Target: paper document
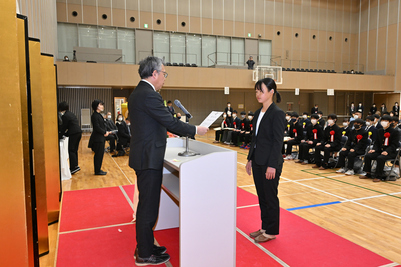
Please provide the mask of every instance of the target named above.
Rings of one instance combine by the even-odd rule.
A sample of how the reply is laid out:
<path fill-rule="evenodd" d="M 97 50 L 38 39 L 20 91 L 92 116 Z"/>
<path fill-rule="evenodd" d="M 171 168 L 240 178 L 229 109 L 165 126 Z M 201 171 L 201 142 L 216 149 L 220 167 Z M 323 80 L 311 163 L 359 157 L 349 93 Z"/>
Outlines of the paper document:
<path fill-rule="evenodd" d="M 222 112 L 216 111 L 212 111 L 205 119 L 200 125 L 201 126 L 208 127 L 208 128 L 224 113 Z"/>

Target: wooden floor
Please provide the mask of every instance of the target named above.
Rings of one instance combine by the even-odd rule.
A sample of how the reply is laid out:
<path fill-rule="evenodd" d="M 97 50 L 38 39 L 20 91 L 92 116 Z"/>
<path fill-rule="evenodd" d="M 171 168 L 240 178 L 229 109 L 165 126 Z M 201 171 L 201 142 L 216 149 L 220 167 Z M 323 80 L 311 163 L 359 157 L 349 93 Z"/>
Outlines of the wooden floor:
<path fill-rule="evenodd" d="M 374 183 L 370 180 L 362 180 L 355 176 L 338 175 L 333 169 L 322 171 L 312 169 L 310 165 L 303 166 L 286 160 L 280 182 L 279 190 L 280 206 L 285 209 L 312 206 L 312 207 L 293 210 L 293 213 L 357 244 L 395 262 L 401 263 L 401 181 Z M 106 153 L 103 162 L 103 170 L 109 173 L 105 176 L 95 176 L 93 168 L 93 154 L 87 147 L 89 136 L 84 135 L 81 142 L 79 152 L 79 164 L 82 169 L 67 181 L 63 181 L 63 191 L 98 188 L 133 184 L 135 179 L 135 173 L 128 165 L 128 156 L 113 158 Z M 245 164 L 248 151 L 235 147 L 230 149 L 238 151 L 237 178 L 237 185 L 246 191 L 256 194 L 252 177 L 245 174 Z M 54 266 L 57 247 L 58 223 L 49 226 L 50 246 L 50 253 L 40 258 L 40 266 Z M 214 131 L 209 131 L 207 135 L 196 137 L 199 141 L 210 143 L 214 142 Z M 332 202 L 341 202 L 336 204 L 320 206 L 313 205 Z M 225 144 L 216 144 L 220 146 L 230 148 Z"/>

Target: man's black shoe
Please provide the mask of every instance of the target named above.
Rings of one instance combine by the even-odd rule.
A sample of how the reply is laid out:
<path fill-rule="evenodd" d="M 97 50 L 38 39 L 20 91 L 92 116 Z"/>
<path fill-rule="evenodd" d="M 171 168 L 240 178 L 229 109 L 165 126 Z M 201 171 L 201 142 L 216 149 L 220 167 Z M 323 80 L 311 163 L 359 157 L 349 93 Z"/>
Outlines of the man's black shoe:
<path fill-rule="evenodd" d="M 166 253 L 167 252 L 167 248 L 163 246 L 159 246 L 153 245 L 153 249 L 152 254 L 156 256 L 159 256 Z M 138 249 L 136 246 L 135 255 L 134 253 L 134 258 L 135 258 L 137 254 L 138 256 Z"/>
<path fill-rule="evenodd" d="M 135 263 L 137 266 L 156 265 L 162 264 L 166 262 L 170 259 L 170 256 L 167 254 L 163 254 L 159 256 L 153 255 L 152 255 L 148 258 L 142 258 L 138 256 L 138 253 L 136 249 L 135 256 Z"/>
<path fill-rule="evenodd" d="M 79 166 L 78 165 L 75 169 L 71 170 L 71 174 L 73 174 L 81 170 Z"/>
<path fill-rule="evenodd" d="M 95 173 L 95 175 L 105 175 L 108 173 L 101 170 L 100 172 Z"/>

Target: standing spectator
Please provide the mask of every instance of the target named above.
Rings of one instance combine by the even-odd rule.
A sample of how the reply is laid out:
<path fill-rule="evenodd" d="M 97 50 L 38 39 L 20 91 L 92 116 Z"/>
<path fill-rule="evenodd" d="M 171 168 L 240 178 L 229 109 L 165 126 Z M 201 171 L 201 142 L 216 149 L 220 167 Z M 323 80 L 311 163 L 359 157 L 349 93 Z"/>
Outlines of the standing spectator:
<path fill-rule="evenodd" d="M 163 174 L 163 165 L 166 146 L 166 142 L 167 130 L 181 135 L 193 137 L 197 134 L 203 135 L 207 133 L 208 128 L 200 126 L 196 126 L 185 123 L 173 117 L 169 111 L 165 107 L 162 97 L 158 92 L 162 87 L 168 75 L 163 64 L 161 59 L 156 57 L 148 57 L 140 61 L 138 70 L 141 80 L 131 94 L 128 101 L 128 106 L 130 118 L 133 122 L 131 130 L 132 135 L 130 145 L 129 166 L 134 169 L 137 177 L 137 182 L 139 195 L 139 199 L 136 217 L 136 233 L 137 247 L 135 250 L 135 264 L 139 266 L 161 264 L 168 261 L 170 257 L 166 252 L 166 247 L 155 245 L 153 230 L 159 214 L 160 197 Z"/>
<path fill-rule="evenodd" d="M 230 112 L 230 115 L 233 111 L 233 107 L 232 109 L 231 104 L 230 102 L 227 102 L 227 106 L 224 111 L 225 114 L 226 112 L 227 116 Z"/>
<path fill-rule="evenodd" d="M 263 106 L 255 112 L 255 130 L 252 136 L 252 142 L 247 159 L 248 161 L 245 167 L 248 175 L 253 174 L 256 189 L 258 197 L 262 220 L 260 229 L 254 232 L 250 233 L 250 237 L 255 239 L 256 243 L 266 242 L 275 239 L 279 232 L 280 211 L 278 195 L 278 187 L 283 165 L 283 160 L 280 154 L 284 135 L 283 130 L 285 122 L 285 114 L 273 101 L 274 94 L 278 104 L 281 100 L 280 94 L 277 91 L 275 81 L 270 78 L 265 78 L 257 82 L 255 86 L 256 98 Z"/>
<path fill-rule="evenodd" d="M 170 113 L 174 116 L 175 114 L 175 110 L 172 104 L 172 101 L 170 100 L 168 100 L 167 105 L 167 107 Z"/>
<path fill-rule="evenodd" d="M 351 102 L 349 109 L 349 115 L 352 116 L 352 115 L 356 110 L 354 103 L 355 102 Z"/>
<path fill-rule="evenodd" d="M 318 113 L 318 104 L 315 104 L 314 108 L 313 106 L 311 110 L 311 114 L 315 114 Z"/>
<path fill-rule="evenodd" d="M 373 115 L 377 112 L 377 108 L 375 103 L 373 103 L 372 108 L 371 106 L 370 111 L 371 115 Z"/>
<path fill-rule="evenodd" d="M 394 114 L 394 116 L 398 117 L 399 115 L 400 108 L 398 102 L 395 102 L 395 103 L 392 110 Z"/>
<path fill-rule="evenodd" d="M 95 175 L 105 175 L 108 174 L 101 169 L 104 153 L 105 143 L 105 138 L 111 133 L 106 130 L 105 121 L 103 117 L 100 113 L 104 111 L 104 103 L 99 100 L 93 100 L 92 105 L 93 113 L 91 117 L 91 121 L 93 126 L 93 130 L 89 140 L 88 147 L 95 153 L 94 158 L 94 167 Z"/>
<path fill-rule="evenodd" d="M 361 113 L 362 117 L 363 116 L 364 108 L 361 102 L 359 102 L 358 106 L 356 110 L 356 111 Z"/>
<path fill-rule="evenodd" d="M 77 117 L 73 113 L 69 111 L 69 107 L 68 103 L 64 101 L 64 102 L 59 103 L 58 107 L 59 111 L 62 115 L 61 120 L 62 118 L 62 124 L 60 132 L 61 135 L 69 136 L 68 145 L 69 158 L 70 168 L 71 174 L 73 174 L 80 170 L 80 168 L 78 165 L 78 149 L 81 138 L 82 132 L 80 127 L 78 121 Z"/>
<path fill-rule="evenodd" d="M 251 55 L 246 63 L 248 65 L 248 69 L 253 69 L 255 64 L 255 61 L 254 61 L 252 56 Z"/>
<path fill-rule="evenodd" d="M 381 114 L 381 116 L 385 115 L 383 114 L 387 112 L 387 108 L 384 102 L 383 104 L 382 102 L 380 110 Z"/>

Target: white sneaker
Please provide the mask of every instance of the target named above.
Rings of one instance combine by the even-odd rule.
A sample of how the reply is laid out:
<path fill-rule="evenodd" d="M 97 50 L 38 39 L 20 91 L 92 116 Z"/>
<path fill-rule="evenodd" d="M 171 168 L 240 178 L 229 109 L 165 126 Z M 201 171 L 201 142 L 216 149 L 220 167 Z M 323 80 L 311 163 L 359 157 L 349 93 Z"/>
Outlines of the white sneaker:
<path fill-rule="evenodd" d="M 289 156 L 286 156 L 285 160 L 292 160 L 293 159 L 292 155 L 287 155 Z"/>
<path fill-rule="evenodd" d="M 368 174 L 364 171 L 360 171 L 358 174 L 362 176 L 366 176 Z"/>
<path fill-rule="evenodd" d="M 337 173 L 346 173 L 347 171 L 348 170 L 344 167 L 342 168 L 340 168 L 340 169 L 335 172 Z"/>
<path fill-rule="evenodd" d="M 355 170 L 351 169 L 346 172 L 345 171 L 345 175 L 354 175 L 354 171 Z"/>

